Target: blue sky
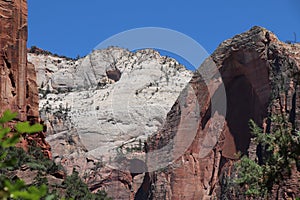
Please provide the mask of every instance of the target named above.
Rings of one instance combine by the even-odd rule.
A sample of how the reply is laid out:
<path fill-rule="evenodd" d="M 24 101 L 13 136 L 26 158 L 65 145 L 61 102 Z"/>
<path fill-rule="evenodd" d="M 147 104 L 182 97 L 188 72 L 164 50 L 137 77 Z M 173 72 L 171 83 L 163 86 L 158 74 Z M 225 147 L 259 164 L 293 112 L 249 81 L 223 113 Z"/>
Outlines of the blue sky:
<path fill-rule="evenodd" d="M 274 32 L 283 41 L 290 40 L 294 40 L 294 31 L 298 37 L 298 42 L 300 42 L 300 1 L 296 0 L 254 0 L 250 1 L 236 0 L 211 0 L 207 1 L 195 0 L 153 0 L 149 1 L 135 0 L 91 0 L 87 1 L 79 0 L 54 0 L 48 1 L 28 0 L 29 16 L 28 22 L 29 32 L 28 47 L 35 45 L 51 52 L 71 57 L 82 56 L 87 54 L 102 41 L 115 34 L 130 29 L 144 27 L 162 27 L 172 29 L 188 35 L 199 43 L 211 54 L 221 42 L 237 34 L 245 31 L 256 25 L 262 26 Z"/>

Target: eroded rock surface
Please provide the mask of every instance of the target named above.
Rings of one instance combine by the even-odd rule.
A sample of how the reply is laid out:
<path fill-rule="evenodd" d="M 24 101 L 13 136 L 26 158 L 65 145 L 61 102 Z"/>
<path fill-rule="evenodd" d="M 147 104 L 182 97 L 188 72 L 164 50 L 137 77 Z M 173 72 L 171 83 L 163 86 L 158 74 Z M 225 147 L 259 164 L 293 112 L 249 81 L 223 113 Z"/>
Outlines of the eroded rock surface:
<path fill-rule="evenodd" d="M 210 199 L 221 198 L 222 190 L 222 177 L 231 175 L 232 166 L 238 159 L 237 153 L 246 154 L 257 160 L 256 147 L 252 142 L 248 122 L 251 118 L 268 133 L 274 125 L 266 119 L 273 114 L 285 113 L 290 116 L 290 122 L 293 127 L 299 127 L 298 84 L 298 76 L 300 65 L 300 44 L 286 44 L 279 41 L 274 34 L 263 28 L 253 27 L 252 29 L 223 42 L 212 55 L 202 65 L 187 85 L 191 74 L 177 65 L 175 61 L 161 57 L 156 52 L 149 50 L 132 53 L 115 47 L 94 52 L 84 59 L 72 61 L 50 56 L 29 54 L 29 58 L 35 65 L 39 75 L 38 79 L 41 100 L 40 105 L 41 116 L 46 122 L 50 135 L 48 139 L 53 146 L 56 161 L 62 163 L 70 172 L 74 166 L 79 170 L 83 178 L 94 192 L 104 188 L 114 199 Z M 274 199 L 293 198 L 299 194 L 299 172 L 295 165 L 292 169 L 292 175 L 286 179 L 281 187 L 274 188 Z M 133 153 L 133 156 L 126 160 L 128 167 L 120 170 L 105 166 L 113 156 L 118 156 L 118 153 Z M 143 142 L 142 149 L 139 145 L 139 138 Z M 235 198 L 245 198 L 241 196 Z"/>
<path fill-rule="evenodd" d="M 0 78 L 0 112 L 2 113 L 7 109 L 19 113 L 18 120 L 23 121 L 39 122 L 39 117 L 38 90 L 36 82 L 36 75 L 34 66 L 30 63 L 27 62 L 27 1 L 25 0 L 15 1 L 17 0 L 13 0 L 9 1 L 1 1 L 0 4 Z M 45 154 L 51 158 L 50 147 L 45 141 L 45 133 L 37 133 L 39 134 L 32 135 L 22 142 L 25 149 L 28 141 L 33 140 L 43 149 Z"/>
<path fill-rule="evenodd" d="M 237 153 L 247 154 L 255 159 L 256 153 L 256 147 L 252 142 L 248 123 L 251 118 L 267 132 L 276 125 L 267 120 L 267 116 L 283 113 L 290 115 L 290 123 L 295 127 L 299 127 L 299 107 L 298 103 L 299 83 L 298 76 L 300 65 L 299 61 L 300 55 L 300 44 L 286 44 L 279 41 L 274 34 L 265 29 L 258 27 L 254 27 L 250 30 L 223 42 L 212 55 L 200 68 L 201 74 L 195 74 L 191 81 L 191 85 L 198 101 L 200 110 L 197 133 L 192 144 L 187 151 L 166 169 L 151 174 L 151 178 L 144 181 L 144 184 L 152 185 L 152 193 L 153 199 L 210 199 L 221 198 L 222 186 L 222 179 L 225 175 L 230 176 L 230 169 L 238 158 Z M 182 113 L 194 105 L 182 106 L 177 101 L 168 116 L 166 126 L 151 139 L 150 151 L 155 151 L 168 143 L 176 137 L 181 137 L 176 129 L 181 125 Z M 222 94 L 219 89 L 210 90 L 221 85 L 217 83 L 218 77 L 211 76 L 210 84 L 204 81 L 203 71 L 210 69 L 214 62 L 222 77 L 226 93 L 227 115 L 221 115 L 223 106 L 212 111 L 210 97 Z M 275 199 L 294 198 L 300 194 L 299 187 L 299 172 L 294 165 L 292 175 L 286 179 L 281 187 L 275 187 L 273 197 Z M 216 105 L 222 105 L 222 102 L 217 102 Z M 243 195 L 235 198 L 244 198 Z M 171 152 L 170 157 L 175 153 Z M 149 191 L 142 191 L 148 194 Z M 220 124 L 215 122 L 225 122 Z M 216 135 L 217 131 L 221 133 Z"/>
<path fill-rule="evenodd" d="M 124 153 L 133 156 L 142 156 L 144 161 L 146 160 L 142 152 L 145 140 L 163 126 L 167 114 L 183 89 L 192 77 L 192 73 L 173 59 L 161 56 L 156 51 L 148 49 L 132 53 L 127 50 L 115 47 L 111 47 L 107 49 L 93 51 L 90 55 L 78 60 L 69 60 L 51 55 L 29 53 L 28 58 L 36 67 L 40 94 L 40 116 L 47 126 L 48 135 L 47 140 L 51 144 L 53 156 L 56 161 L 62 163 L 70 173 L 75 165 L 83 178 L 87 176 L 87 181 L 93 191 L 103 188 L 117 199 L 127 199 L 133 196 L 135 188 L 139 188 L 140 184 L 132 186 L 133 178 L 137 183 L 142 181 L 130 173 L 129 165 L 117 172 L 114 159 Z M 98 169 L 96 165 L 105 165 L 111 162 L 110 166 Z M 141 155 L 135 155 L 135 151 L 139 151 Z M 116 192 L 117 188 L 120 193 L 118 198 Z"/>
<path fill-rule="evenodd" d="M 32 97 L 27 100 L 27 92 L 25 87 L 28 82 L 28 78 L 27 74 L 28 70 L 27 61 L 27 51 L 26 47 L 27 39 L 27 6 L 26 1 L 1 1 L 0 7 L 1 15 L 1 36 L 0 40 L 1 46 L 1 57 L 0 61 L 1 69 L 1 110 L 10 109 L 19 113 L 20 113 L 19 120 L 27 120 L 27 113 L 26 106 L 31 103 L 37 105 L 38 103 L 37 99 Z M 38 113 L 36 109 L 32 117 L 38 117 Z"/>

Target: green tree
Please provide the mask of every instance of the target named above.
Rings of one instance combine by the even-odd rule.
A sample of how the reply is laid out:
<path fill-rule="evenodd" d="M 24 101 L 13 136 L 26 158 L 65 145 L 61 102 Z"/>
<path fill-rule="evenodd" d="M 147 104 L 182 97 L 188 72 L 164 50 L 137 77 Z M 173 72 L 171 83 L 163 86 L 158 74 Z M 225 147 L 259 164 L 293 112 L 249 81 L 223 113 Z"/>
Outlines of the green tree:
<path fill-rule="evenodd" d="M 286 116 L 282 115 L 276 115 L 271 117 L 272 129 L 272 133 L 265 133 L 252 119 L 249 124 L 254 137 L 254 139 L 257 145 L 261 145 L 263 157 L 260 164 L 256 161 L 252 160 L 246 156 L 242 157 L 240 161 L 236 165 L 238 176 L 235 180 L 235 182 L 245 188 L 245 194 L 254 197 L 267 197 L 269 192 L 270 192 L 275 184 L 280 185 L 285 179 L 291 175 L 291 166 L 299 162 L 300 152 L 299 148 L 300 144 L 300 132 L 294 129 L 293 129 Z"/>

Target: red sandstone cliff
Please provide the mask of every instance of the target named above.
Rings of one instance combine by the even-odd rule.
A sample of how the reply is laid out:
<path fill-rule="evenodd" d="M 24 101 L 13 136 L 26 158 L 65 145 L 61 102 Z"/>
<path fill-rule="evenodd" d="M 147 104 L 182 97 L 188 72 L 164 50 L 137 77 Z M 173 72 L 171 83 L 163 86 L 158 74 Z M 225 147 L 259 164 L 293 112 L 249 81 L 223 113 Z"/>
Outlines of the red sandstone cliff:
<path fill-rule="evenodd" d="M 290 122 L 296 129 L 300 129 L 299 90 L 299 82 L 298 75 L 300 68 L 300 44 L 286 44 L 279 41 L 274 34 L 265 29 L 258 27 L 254 27 L 250 30 L 223 42 L 206 62 L 200 68 L 201 73 L 196 73 L 190 83 L 192 92 L 183 92 L 186 103 L 196 97 L 199 107 L 199 114 L 197 131 L 192 143 L 182 155 L 167 169 L 150 173 L 150 177 L 144 179 L 143 186 L 151 186 L 152 190 L 141 190 L 141 196 L 146 196 L 156 199 L 221 199 L 221 186 L 222 176 L 230 174 L 230 170 L 237 158 L 236 153 L 241 152 L 252 157 L 256 157 L 256 147 L 251 141 L 251 136 L 248 123 L 252 118 L 258 125 L 270 130 L 275 125 L 268 121 L 267 117 L 273 114 L 285 113 L 289 116 Z M 180 97 L 168 115 L 167 122 L 164 128 L 151 139 L 150 151 L 157 150 L 174 140 L 174 149 L 191 135 L 187 132 L 179 134 L 179 128 L 184 121 L 183 113 L 194 112 L 194 105 L 181 106 Z M 291 176 L 285 180 L 280 188 L 275 186 L 276 190 L 273 195 L 272 199 L 293 199 L 300 194 L 299 188 L 300 172 L 294 167 Z M 227 112 L 225 116 L 222 94 L 222 85 L 218 80 L 218 72 L 211 71 L 213 64 L 218 68 L 225 87 Z M 211 74 L 211 80 L 205 82 L 202 75 L 207 72 Z M 215 108 L 211 109 L 213 101 Z M 216 134 L 219 130 L 220 134 Z"/>
<path fill-rule="evenodd" d="M 208 199 L 224 199 L 223 177 L 232 178 L 232 167 L 238 160 L 237 152 L 248 155 L 250 158 L 257 159 L 257 147 L 252 141 L 248 120 L 253 119 L 258 125 L 263 127 L 265 132 L 269 132 L 276 125 L 267 120 L 270 115 L 285 114 L 289 116 L 291 126 L 299 130 L 300 111 L 299 100 L 300 44 L 286 44 L 278 40 L 274 34 L 261 27 L 253 27 L 252 29 L 223 42 L 211 56 L 201 65 L 199 73 L 195 73 L 189 85 L 182 93 L 168 114 L 164 127 L 147 142 L 148 159 L 146 164 L 151 172 L 139 173 L 121 172 L 104 168 L 99 168 L 89 175 L 87 182 L 91 190 L 106 189 L 109 195 L 117 199 L 171 199 L 176 200 L 185 199 L 189 200 Z M 280 187 L 274 185 L 271 199 L 294 199 L 300 195 L 299 187 L 300 173 L 296 166 L 292 166 L 291 175 L 285 179 Z M 165 148 L 168 144 L 171 148 L 151 157 L 150 153 Z M 232 196 L 228 193 L 227 199 L 247 199 L 244 194 L 237 196 Z M 150 170 L 161 164 L 165 166 L 166 162 L 170 163 L 168 167 L 155 170 Z M 81 159 L 79 165 L 83 163 L 88 166 L 90 159 Z"/>
<path fill-rule="evenodd" d="M 27 62 L 27 0 L 4 0 L 0 2 L 0 113 L 7 109 L 9 109 L 15 112 L 19 113 L 18 120 L 24 121 L 39 122 L 38 99 L 38 88 L 36 82 L 36 74 L 34 66 L 30 63 Z M 41 133 L 29 136 L 24 145 L 29 141 L 35 140 L 44 151 L 47 156 L 51 157 L 50 151 L 50 146 L 45 141 L 45 137 L 44 133 Z"/>

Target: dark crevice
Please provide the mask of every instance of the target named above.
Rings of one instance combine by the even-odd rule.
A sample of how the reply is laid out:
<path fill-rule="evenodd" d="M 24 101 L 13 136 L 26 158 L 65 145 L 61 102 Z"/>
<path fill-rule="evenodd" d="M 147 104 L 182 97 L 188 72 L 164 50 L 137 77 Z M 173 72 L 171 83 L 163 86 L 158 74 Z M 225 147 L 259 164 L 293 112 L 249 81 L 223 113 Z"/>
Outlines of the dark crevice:
<path fill-rule="evenodd" d="M 31 107 L 28 105 L 26 107 L 26 112 L 28 113 Z"/>
<path fill-rule="evenodd" d="M 266 120 L 266 133 L 270 133 L 271 129 L 271 116 L 270 114 Z"/>
<path fill-rule="evenodd" d="M 54 71 L 49 69 L 50 68 L 46 68 L 45 71 L 48 73 L 54 73 Z"/>
<path fill-rule="evenodd" d="M 223 171 L 222 170 L 226 164 L 227 164 L 230 159 L 227 158 L 223 156 L 221 156 L 219 167 L 218 171 L 219 173 Z M 220 174 L 217 175 L 220 176 Z"/>
<path fill-rule="evenodd" d="M 30 122 L 30 125 L 35 125 L 33 124 L 38 123 L 37 118 L 34 116 L 27 116 L 27 121 Z M 27 109 L 28 109 L 28 108 L 27 107 Z M 44 130 L 44 132 L 45 132 L 45 131 Z"/>
<path fill-rule="evenodd" d="M 43 125 L 43 132 L 47 133 L 45 132 L 47 132 L 47 126 L 45 125 Z M 39 122 L 42 124 L 44 124 L 44 121 Z"/>
<path fill-rule="evenodd" d="M 293 95 L 292 100 L 292 106 L 289 117 L 289 120 L 292 124 L 293 128 L 293 130 L 297 127 L 295 127 L 296 111 L 296 91 Z"/>
<path fill-rule="evenodd" d="M 153 199 L 150 188 L 151 188 L 151 181 L 150 177 L 149 172 L 146 172 L 144 177 L 143 182 L 141 186 L 138 190 L 136 194 L 135 195 L 134 200 L 149 200 Z"/>
<path fill-rule="evenodd" d="M 217 169 L 215 168 L 216 162 L 216 156 L 217 152 L 216 149 L 213 149 L 214 161 L 213 166 L 214 166 L 212 171 L 210 180 L 209 181 L 209 185 L 210 185 L 213 187 L 211 187 L 209 191 L 209 195 L 212 195 L 212 193 L 214 190 L 213 186 L 214 187 L 213 185 L 212 186 L 213 182 L 215 172 Z"/>
<path fill-rule="evenodd" d="M 205 114 L 201 121 L 202 131 L 204 129 L 207 123 L 211 117 L 211 102 L 208 109 L 207 109 Z"/>
<path fill-rule="evenodd" d="M 12 90 L 11 92 L 14 98 L 15 95 L 16 97 L 16 92 Z"/>
<path fill-rule="evenodd" d="M 27 80 L 26 85 L 26 98 L 29 98 L 29 84 Z"/>
<path fill-rule="evenodd" d="M 191 157 L 193 158 L 193 161 L 196 165 L 197 163 L 197 161 L 192 152 L 190 152 Z"/>
<path fill-rule="evenodd" d="M 13 88 L 16 88 L 15 80 L 12 72 L 9 73 L 9 79 L 10 77 L 11 84 Z"/>
<path fill-rule="evenodd" d="M 5 55 L 4 57 L 4 61 L 8 69 L 11 69 L 11 64 L 6 57 Z"/>

